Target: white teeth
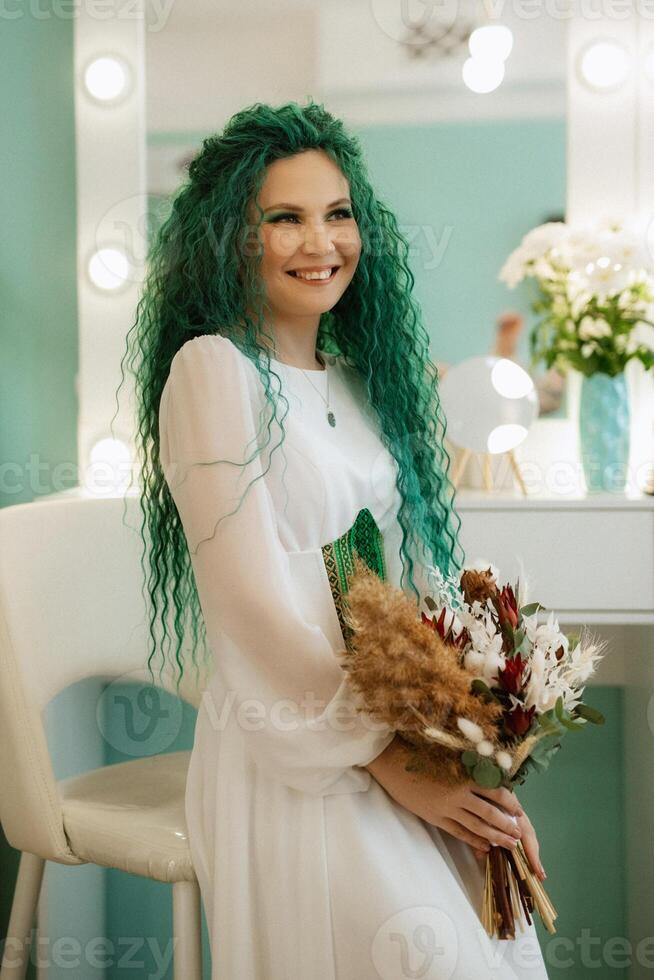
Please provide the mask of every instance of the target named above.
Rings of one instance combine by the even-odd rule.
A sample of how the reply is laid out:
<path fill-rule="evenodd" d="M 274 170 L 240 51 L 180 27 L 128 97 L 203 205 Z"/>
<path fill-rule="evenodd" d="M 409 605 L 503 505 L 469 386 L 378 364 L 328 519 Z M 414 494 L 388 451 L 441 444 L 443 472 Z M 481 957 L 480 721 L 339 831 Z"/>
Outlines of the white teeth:
<path fill-rule="evenodd" d="M 332 269 L 321 272 L 311 272 L 303 273 L 298 270 L 295 270 L 296 277 L 306 279 L 329 279 L 332 274 Z"/>

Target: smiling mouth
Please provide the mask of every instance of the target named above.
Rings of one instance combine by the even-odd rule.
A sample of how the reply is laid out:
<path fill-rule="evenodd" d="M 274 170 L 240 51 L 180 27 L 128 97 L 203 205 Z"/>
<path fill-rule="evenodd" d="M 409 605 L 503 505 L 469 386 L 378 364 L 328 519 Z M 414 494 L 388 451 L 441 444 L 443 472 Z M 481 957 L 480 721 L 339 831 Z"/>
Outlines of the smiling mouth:
<path fill-rule="evenodd" d="M 331 283 L 336 275 L 340 266 L 331 267 L 330 275 L 327 277 L 321 277 L 307 278 L 297 275 L 296 270 L 290 270 L 287 274 L 301 282 L 310 285 L 319 285 Z"/>

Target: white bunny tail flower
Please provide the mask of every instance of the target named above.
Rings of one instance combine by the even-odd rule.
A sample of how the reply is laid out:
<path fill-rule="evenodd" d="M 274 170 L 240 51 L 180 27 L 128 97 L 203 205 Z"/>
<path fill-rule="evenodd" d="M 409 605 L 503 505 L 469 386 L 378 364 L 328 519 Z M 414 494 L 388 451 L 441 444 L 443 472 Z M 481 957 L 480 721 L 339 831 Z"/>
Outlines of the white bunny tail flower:
<path fill-rule="evenodd" d="M 489 757 L 493 755 L 494 751 L 493 745 L 488 739 L 483 739 L 476 744 L 476 750 L 480 755 Z"/>
<path fill-rule="evenodd" d="M 469 650 L 464 657 L 464 666 L 469 672 L 479 677 L 483 677 L 483 670 L 485 663 L 485 655 L 475 650 Z"/>
<path fill-rule="evenodd" d="M 506 750 L 501 750 L 496 753 L 496 760 L 499 766 L 506 771 L 510 771 L 512 764 L 512 757 Z"/>
<path fill-rule="evenodd" d="M 471 741 L 475 743 L 478 743 L 482 741 L 484 737 L 482 729 L 475 723 L 463 717 L 459 717 L 457 720 L 457 724 L 462 733 Z"/>

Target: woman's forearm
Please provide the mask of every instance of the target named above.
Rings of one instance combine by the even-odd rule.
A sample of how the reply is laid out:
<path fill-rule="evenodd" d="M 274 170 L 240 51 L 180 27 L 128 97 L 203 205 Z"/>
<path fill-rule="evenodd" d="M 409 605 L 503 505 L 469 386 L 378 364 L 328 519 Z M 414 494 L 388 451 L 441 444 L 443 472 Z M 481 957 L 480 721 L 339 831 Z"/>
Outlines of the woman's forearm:
<path fill-rule="evenodd" d="M 392 741 L 387 745 L 381 753 L 368 763 L 365 767 L 383 786 L 385 777 L 393 770 L 397 770 L 398 760 L 403 752 L 402 743 L 400 737 L 396 734 Z"/>

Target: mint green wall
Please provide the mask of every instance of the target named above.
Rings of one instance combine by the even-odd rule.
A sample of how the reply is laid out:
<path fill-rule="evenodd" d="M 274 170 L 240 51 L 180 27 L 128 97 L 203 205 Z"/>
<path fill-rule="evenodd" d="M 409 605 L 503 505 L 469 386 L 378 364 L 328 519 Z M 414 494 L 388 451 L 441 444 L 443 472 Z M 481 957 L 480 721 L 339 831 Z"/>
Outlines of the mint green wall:
<path fill-rule="evenodd" d="M 586 690 L 586 701 L 606 715 L 604 726 L 587 726 L 583 732 L 570 732 L 565 735 L 548 771 L 530 778 L 516 793 L 537 830 L 542 863 L 548 876 L 545 888 L 558 913 L 555 935 L 550 936 L 537 917 L 537 931 L 545 957 L 550 980 L 569 978 L 577 980 L 626 980 L 630 972 L 617 964 L 625 962 L 624 956 L 615 958 L 616 965 L 612 965 L 610 942 L 616 937 L 628 937 L 626 914 L 623 723 L 624 715 L 624 689 L 619 686 L 590 686 Z M 584 953 L 584 941 L 589 952 Z"/>
<path fill-rule="evenodd" d="M 76 403 L 73 385 L 77 359 L 75 158 L 73 95 L 73 22 L 48 12 L 47 4 L 40 4 L 38 19 L 23 4 L 7 4 L 0 27 L 0 63 L 2 67 L 2 110 L 0 114 L 0 212 L 2 219 L 0 244 L 0 507 L 27 501 L 58 488 L 54 463 L 67 463 L 69 470 L 64 486 L 76 483 L 73 468 L 76 462 Z M 0 938 L 5 936 L 18 859 L 0 831 Z M 32 455 L 33 477 L 27 470 Z M 36 975 L 32 964 L 28 976 Z"/>
<path fill-rule="evenodd" d="M 39 8 L 45 16 L 36 19 L 23 6 L 11 5 L 22 13 L 17 19 L 3 18 L 0 33 L 0 61 L 3 71 L 0 153 L 2 234 L 0 238 L 0 339 L 2 346 L 0 370 L 0 505 L 22 502 L 54 490 L 75 484 L 76 444 L 76 400 L 74 384 L 77 363 L 75 155 L 73 88 L 73 21 L 49 14 L 45 3 Z M 27 473 L 31 453 L 43 468 L 38 479 Z M 70 469 L 66 479 L 60 469 L 64 463 Z"/>
<path fill-rule="evenodd" d="M 412 245 L 412 266 L 428 332 L 432 339 L 432 354 L 437 360 L 451 362 L 486 353 L 493 342 L 495 318 L 508 307 L 529 316 L 529 287 L 523 282 L 513 291 L 497 280 L 502 263 L 530 228 L 547 220 L 553 214 L 564 215 L 565 195 L 565 119 L 522 119 L 447 123 L 435 125 L 396 127 L 367 127 L 358 129 L 377 191 L 394 210 Z M 519 351 L 526 357 L 528 318 Z M 432 241 L 445 244 L 442 256 Z M 429 267 L 436 255 L 436 267 Z"/>

